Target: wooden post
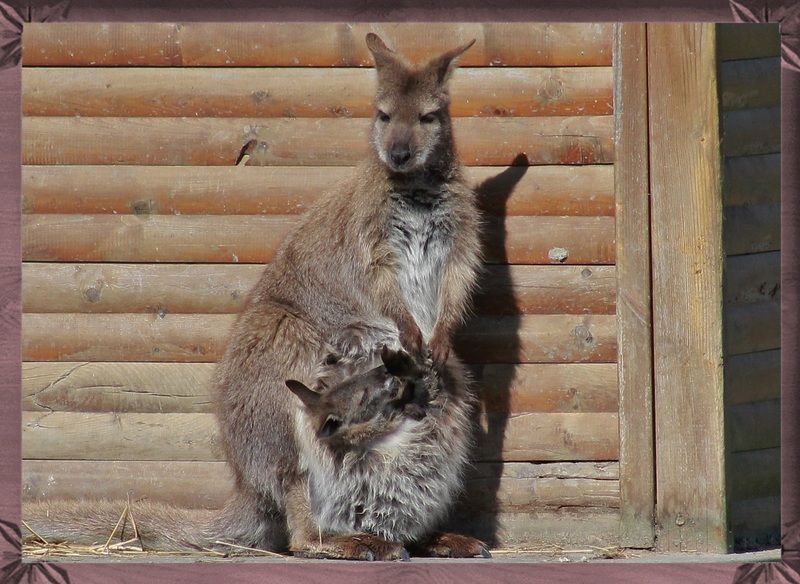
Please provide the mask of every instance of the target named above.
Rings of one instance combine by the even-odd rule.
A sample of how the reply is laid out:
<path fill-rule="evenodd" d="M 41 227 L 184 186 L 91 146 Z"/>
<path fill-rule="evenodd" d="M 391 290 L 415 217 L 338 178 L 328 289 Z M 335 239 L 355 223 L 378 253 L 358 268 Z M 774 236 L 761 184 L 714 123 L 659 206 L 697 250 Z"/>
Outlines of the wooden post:
<path fill-rule="evenodd" d="M 665 551 L 725 552 L 728 548 L 726 505 L 723 387 L 722 286 L 723 250 L 722 232 L 721 161 L 715 32 L 714 24 L 647 24 L 653 282 L 653 323 L 655 434 L 658 548 Z"/>
<path fill-rule="evenodd" d="M 641 22 L 616 25 L 614 47 L 615 96 L 615 145 L 617 156 L 615 167 L 618 355 L 620 436 L 620 479 L 621 545 L 628 547 L 652 547 L 654 540 L 653 516 L 654 508 L 654 487 L 651 302 L 648 160 L 646 27 Z"/>

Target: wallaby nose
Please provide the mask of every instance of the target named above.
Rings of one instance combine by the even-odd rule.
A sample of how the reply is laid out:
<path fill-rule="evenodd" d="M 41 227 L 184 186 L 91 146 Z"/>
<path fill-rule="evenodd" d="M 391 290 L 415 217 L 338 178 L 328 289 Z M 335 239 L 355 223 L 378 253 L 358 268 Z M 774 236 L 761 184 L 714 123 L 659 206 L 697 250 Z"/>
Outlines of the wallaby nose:
<path fill-rule="evenodd" d="M 391 149 L 390 155 L 393 163 L 397 166 L 401 166 L 406 163 L 410 159 L 411 155 L 410 150 L 407 144 L 395 144 Z"/>

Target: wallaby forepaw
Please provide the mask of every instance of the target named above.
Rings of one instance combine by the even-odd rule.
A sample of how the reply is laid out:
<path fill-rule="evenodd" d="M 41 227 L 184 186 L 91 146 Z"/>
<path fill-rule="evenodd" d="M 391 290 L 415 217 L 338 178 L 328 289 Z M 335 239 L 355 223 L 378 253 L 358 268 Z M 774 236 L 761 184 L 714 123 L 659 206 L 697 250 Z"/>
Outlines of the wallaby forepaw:
<path fill-rule="evenodd" d="M 485 558 L 492 558 L 487 545 L 483 542 L 473 537 L 450 533 L 436 533 L 427 540 L 414 546 L 413 551 L 418 555 L 436 557 L 468 558 L 479 556 Z"/>
<path fill-rule="evenodd" d="M 307 547 L 293 552 L 295 557 L 318 559 L 343 559 L 361 561 L 408 561 L 410 557 L 406 549 L 400 543 L 388 541 L 374 535 L 361 533 L 353 535 L 328 537 L 319 544 L 312 544 Z"/>

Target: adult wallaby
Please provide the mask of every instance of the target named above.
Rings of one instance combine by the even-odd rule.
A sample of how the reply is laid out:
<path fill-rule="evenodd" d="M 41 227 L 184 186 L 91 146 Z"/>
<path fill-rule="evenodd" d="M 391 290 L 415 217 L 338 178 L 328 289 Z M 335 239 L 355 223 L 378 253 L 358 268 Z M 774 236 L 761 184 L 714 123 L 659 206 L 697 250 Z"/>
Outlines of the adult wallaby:
<path fill-rule="evenodd" d="M 386 317 L 398 327 L 400 344 L 413 355 L 428 349 L 436 366 L 447 362 L 453 330 L 463 319 L 479 265 L 479 219 L 474 192 L 465 180 L 455 150 L 449 107 L 448 83 L 457 59 L 473 42 L 450 51 L 421 66 L 412 66 L 371 33 L 365 40 L 374 57 L 377 71 L 376 113 L 371 126 L 371 151 L 349 182 L 332 191 L 304 216 L 296 230 L 286 240 L 252 292 L 233 329 L 227 350 L 215 373 L 218 396 L 218 416 L 227 457 L 236 475 L 237 495 L 228 507 L 222 527 L 225 534 L 246 545 L 274 549 L 282 544 L 281 533 L 287 532 L 290 550 L 301 552 L 319 544 L 319 529 L 309 507 L 308 469 L 300 465 L 300 444 L 307 430 L 298 424 L 300 407 L 283 385 L 288 378 L 312 383 L 316 365 L 323 356 L 326 340 L 355 321 L 372 322 Z M 369 353 L 371 347 L 351 347 L 351 351 Z"/>

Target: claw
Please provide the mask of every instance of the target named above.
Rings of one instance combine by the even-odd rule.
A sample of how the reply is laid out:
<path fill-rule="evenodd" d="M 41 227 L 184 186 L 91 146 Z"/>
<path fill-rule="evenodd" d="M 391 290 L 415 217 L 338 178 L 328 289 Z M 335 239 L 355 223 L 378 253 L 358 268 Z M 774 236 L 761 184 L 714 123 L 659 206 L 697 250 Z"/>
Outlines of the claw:
<path fill-rule="evenodd" d="M 487 548 L 483 546 L 482 545 L 479 551 L 480 556 L 484 558 L 492 558 L 491 554 Z"/>
<path fill-rule="evenodd" d="M 366 561 L 370 561 L 371 562 L 375 560 L 375 556 L 373 552 L 370 550 L 368 550 L 364 557 L 365 562 Z"/>
<path fill-rule="evenodd" d="M 410 561 L 410 556 L 408 552 L 405 548 L 402 548 L 401 552 L 400 553 L 400 561 Z"/>

